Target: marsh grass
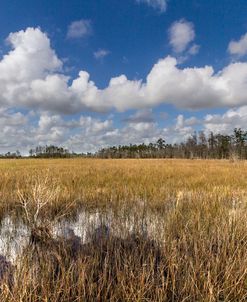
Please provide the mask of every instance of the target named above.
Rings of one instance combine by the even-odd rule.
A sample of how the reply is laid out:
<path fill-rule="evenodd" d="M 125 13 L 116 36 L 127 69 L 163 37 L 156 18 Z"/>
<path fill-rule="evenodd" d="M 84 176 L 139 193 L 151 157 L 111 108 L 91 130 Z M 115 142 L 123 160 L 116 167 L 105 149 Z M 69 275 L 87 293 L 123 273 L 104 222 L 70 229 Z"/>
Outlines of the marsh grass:
<path fill-rule="evenodd" d="M 178 301 L 247 301 L 247 197 L 246 193 L 247 173 L 245 162 L 164 160 L 104 160 L 74 159 L 72 160 L 42 160 L 0 161 L 0 210 L 2 219 L 8 215 L 15 221 L 20 221 L 30 229 L 29 242 L 18 256 L 13 275 L 14 284 L 9 284 L 5 279 L 1 281 L 1 301 Z M 75 221 L 82 210 L 91 217 L 83 227 L 87 229 L 87 240 L 81 240 L 76 237 L 55 236 L 52 230 L 55 224 L 64 224 Z"/>

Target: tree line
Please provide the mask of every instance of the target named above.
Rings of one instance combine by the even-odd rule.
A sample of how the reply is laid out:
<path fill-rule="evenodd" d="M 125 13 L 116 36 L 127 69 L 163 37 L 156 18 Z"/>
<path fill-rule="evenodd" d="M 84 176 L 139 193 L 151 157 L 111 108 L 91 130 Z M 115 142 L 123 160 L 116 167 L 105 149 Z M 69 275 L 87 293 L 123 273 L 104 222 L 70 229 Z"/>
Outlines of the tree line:
<path fill-rule="evenodd" d="M 29 151 L 29 155 L 30 157 L 43 158 L 68 158 L 72 157 L 85 156 L 85 154 L 81 153 L 70 152 L 68 149 L 61 147 L 60 147 L 53 145 L 46 146 L 48 145 L 44 146 L 38 146 L 33 149 L 30 149 Z"/>
<path fill-rule="evenodd" d="M 195 132 L 184 142 L 171 144 L 166 143 L 165 139 L 160 138 L 154 143 L 144 144 L 135 144 L 114 146 L 106 148 L 103 148 L 96 153 L 96 156 L 100 158 L 184 158 L 191 159 L 195 158 L 208 159 L 247 159 L 247 131 L 245 131 L 240 128 L 235 128 L 232 134 L 228 135 L 220 134 L 214 134 L 212 131 L 207 137 L 203 131 Z"/>
<path fill-rule="evenodd" d="M 203 131 L 195 132 L 183 142 L 171 144 L 166 142 L 164 138 L 159 138 L 156 142 L 147 144 L 136 144 L 112 146 L 111 147 L 103 148 L 94 153 L 79 153 L 71 152 L 65 148 L 53 145 L 39 146 L 29 150 L 29 157 L 42 158 L 60 158 L 83 157 L 108 158 L 185 158 L 192 159 L 196 158 L 207 159 L 247 159 L 247 131 L 240 128 L 235 128 L 232 134 L 227 135 L 223 134 L 215 134 L 212 132 L 207 136 Z M 5 154 L 0 155 L 0 158 L 22 158 L 21 154 L 18 150 L 15 152 L 8 152 Z"/>

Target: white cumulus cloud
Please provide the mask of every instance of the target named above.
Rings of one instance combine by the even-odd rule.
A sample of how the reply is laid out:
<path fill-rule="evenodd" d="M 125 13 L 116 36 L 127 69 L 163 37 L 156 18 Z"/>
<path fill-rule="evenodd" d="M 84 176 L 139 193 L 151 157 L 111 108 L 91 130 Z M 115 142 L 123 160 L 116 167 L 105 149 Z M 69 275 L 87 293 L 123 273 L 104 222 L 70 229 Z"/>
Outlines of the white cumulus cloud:
<path fill-rule="evenodd" d="M 111 78 L 108 85 L 100 90 L 91 79 L 88 71 L 80 71 L 77 78 L 71 79 L 63 73 L 63 64 L 51 47 L 50 41 L 46 34 L 38 28 L 27 28 L 26 30 L 10 34 L 7 40 L 10 45 L 11 49 L 0 61 L 0 107 L 35 109 L 58 113 L 72 114 L 86 110 L 97 111 L 109 111 L 113 109 L 120 111 L 125 111 L 131 109 L 146 109 L 162 104 L 172 104 L 178 108 L 195 109 L 214 107 L 231 107 L 247 105 L 247 62 L 241 62 L 231 63 L 217 73 L 212 66 L 180 68 L 176 58 L 168 56 L 159 60 L 151 69 L 145 80 L 130 80 L 124 74 Z"/>

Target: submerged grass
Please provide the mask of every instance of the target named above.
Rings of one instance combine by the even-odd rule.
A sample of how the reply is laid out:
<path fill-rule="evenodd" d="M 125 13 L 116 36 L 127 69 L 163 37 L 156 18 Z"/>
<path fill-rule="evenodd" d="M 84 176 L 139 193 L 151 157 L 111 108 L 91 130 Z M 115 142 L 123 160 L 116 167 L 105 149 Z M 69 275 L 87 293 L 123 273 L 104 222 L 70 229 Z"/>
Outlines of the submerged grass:
<path fill-rule="evenodd" d="M 181 160 L 108 160 L 86 159 L 40 160 L 30 159 L 26 160 L 0 160 L 0 215 L 3 219 L 8 214 L 15 220 L 22 220 L 31 230 L 29 243 L 18 257 L 16 267 L 3 273 L 1 278 L 0 301 L 195 301 L 247 301 L 247 165 L 244 161 L 232 163 L 227 161 Z M 82 209 L 88 212 L 97 211 L 99 217 L 108 217 L 109 225 L 87 225 L 91 232 L 88 240 L 83 242 L 79 237 L 55 237 L 52 231 L 52 223 L 75 218 Z M 13 277 L 9 283 L 9 273 Z"/>

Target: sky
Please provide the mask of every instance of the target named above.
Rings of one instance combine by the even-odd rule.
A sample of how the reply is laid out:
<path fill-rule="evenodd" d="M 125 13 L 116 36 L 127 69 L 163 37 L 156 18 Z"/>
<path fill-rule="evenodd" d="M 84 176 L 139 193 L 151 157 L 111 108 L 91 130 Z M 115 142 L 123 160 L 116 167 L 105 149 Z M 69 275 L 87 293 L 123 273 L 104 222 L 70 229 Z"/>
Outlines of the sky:
<path fill-rule="evenodd" d="M 37 145 L 48 145 L 53 144 L 65 147 L 74 152 L 95 152 L 100 148 L 113 145 L 155 142 L 160 137 L 164 138 L 168 144 L 184 141 L 195 131 L 230 133 L 236 126 L 247 130 L 247 0 L 241 0 L 88 0 L 21 0 L 0 0 L 0 153 L 19 150 L 24 154 Z"/>

